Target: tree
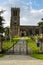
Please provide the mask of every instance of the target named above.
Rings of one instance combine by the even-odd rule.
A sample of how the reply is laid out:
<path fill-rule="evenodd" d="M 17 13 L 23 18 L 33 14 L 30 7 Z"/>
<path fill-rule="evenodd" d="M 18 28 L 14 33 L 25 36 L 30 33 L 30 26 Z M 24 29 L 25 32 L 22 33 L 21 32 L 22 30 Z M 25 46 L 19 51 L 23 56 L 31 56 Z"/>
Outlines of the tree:
<path fill-rule="evenodd" d="M 4 21 L 3 17 L 1 15 L 0 18 L 0 33 L 3 33 L 4 31 L 3 25 L 2 21 Z"/>
<path fill-rule="evenodd" d="M 1 15 L 5 10 L 1 10 L 0 13 L 0 33 L 3 33 L 4 31 L 3 25 L 2 21 L 5 21 Z"/>
<path fill-rule="evenodd" d="M 41 42 L 40 50 L 42 54 L 43 50 L 43 45 L 42 47 L 43 43 L 43 17 L 42 20 L 41 18 L 42 22 L 39 22 L 38 25 L 38 27 L 39 25 L 42 31 L 42 38 L 38 40 Z"/>
<path fill-rule="evenodd" d="M 39 26 L 41 27 L 42 33 L 43 35 L 43 17 L 42 20 L 41 18 L 42 22 L 39 22 L 38 25 Z"/>
<path fill-rule="evenodd" d="M 4 31 L 3 25 L 2 21 L 4 21 L 3 16 L 2 18 L 1 13 L 2 13 L 4 12 L 0 11 L 0 52 L 2 52 L 2 43 L 3 35 L 2 35 Z"/>
<path fill-rule="evenodd" d="M 9 27 L 5 27 L 5 36 L 6 40 L 9 40 Z"/>

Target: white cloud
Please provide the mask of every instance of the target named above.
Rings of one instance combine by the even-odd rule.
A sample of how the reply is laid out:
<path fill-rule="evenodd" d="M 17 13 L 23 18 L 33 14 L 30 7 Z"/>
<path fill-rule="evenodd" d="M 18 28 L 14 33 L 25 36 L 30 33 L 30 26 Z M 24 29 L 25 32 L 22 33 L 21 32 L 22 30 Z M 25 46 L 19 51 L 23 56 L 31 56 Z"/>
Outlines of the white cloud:
<path fill-rule="evenodd" d="M 41 20 L 39 19 L 43 18 L 43 11 L 42 13 L 43 9 L 37 10 L 31 9 L 29 12 L 27 9 L 27 14 L 25 10 L 25 15 L 22 17 L 21 24 L 23 23 L 23 24 L 27 25 L 25 24 L 30 25 L 32 24 L 33 25 L 37 25 L 37 23 Z M 25 23 L 24 24 L 23 18 L 23 17 L 28 20 L 25 20 Z"/>
<path fill-rule="evenodd" d="M 0 6 L 0 11 L 3 10 L 4 10 L 6 11 L 2 13 L 2 15 L 5 20 L 6 21 L 2 21 L 5 23 L 4 26 L 9 26 L 10 20 L 10 10 L 3 6 Z"/>
<path fill-rule="evenodd" d="M 37 10 L 32 9 L 31 12 L 32 13 L 38 13 L 36 12 L 41 13 L 43 12 L 43 9 Z"/>
<path fill-rule="evenodd" d="M 37 25 L 37 24 L 39 21 L 43 16 L 43 11 L 42 13 L 43 9 L 37 10 L 33 9 L 32 6 L 32 2 L 31 1 L 27 3 L 23 2 L 25 1 L 19 0 L 6 0 L 9 2 L 5 2 L 1 5 L 0 6 L 0 11 L 1 9 L 1 8 L 6 10 L 6 11 L 3 15 L 5 19 L 5 24 L 6 22 L 5 26 L 11 25 L 10 24 L 10 11 L 11 13 L 10 9 L 11 5 L 13 7 L 17 6 L 15 7 L 20 7 L 20 24 L 23 25 L 21 24 L 26 25 Z M 8 6 L 9 4 L 9 8 Z"/>

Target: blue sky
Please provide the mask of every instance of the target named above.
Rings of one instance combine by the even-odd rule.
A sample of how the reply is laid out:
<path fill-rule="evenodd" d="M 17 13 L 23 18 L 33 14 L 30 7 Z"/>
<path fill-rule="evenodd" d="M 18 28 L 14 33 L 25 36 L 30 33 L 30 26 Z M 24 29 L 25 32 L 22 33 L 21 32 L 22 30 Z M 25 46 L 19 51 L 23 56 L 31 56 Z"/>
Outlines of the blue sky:
<path fill-rule="evenodd" d="M 32 0 L 32 4 L 33 2 L 32 7 L 35 9 L 42 9 L 43 7 L 43 0 Z"/>
<path fill-rule="evenodd" d="M 42 13 L 43 9 L 43 0 L 0 0 L 0 10 L 3 9 L 7 10 L 5 11 L 7 12 L 3 13 L 3 17 L 5 18 L 5 25 L 3 26 L 9 26 L 10 24 L 11 11 L 11 7 L 20 7 L 20 24 L 23 25 L 37 25 L 37 24 L 41 19 L 43 16 L 43 11 Z"/>
<path fill-rule="evenodd" d="M 43 7 L 43 0 L 19 0 L 25 3 L 26 3 L 32 2 L 32 7 L 35 9 L 42 9 Z M 6 6 L 8 6 L 10 4 L 9 1 L 11 0 L 0 0 L 0 4 L 2 4 L 6 2 Z M 15 2 L 15 0 L 12 0 L 12 2 Z M 16 1 L 17 1 L 18 0 L 16 0 Z M 12 4 L 13 3 L 11 3 L 11 4 Z"/>

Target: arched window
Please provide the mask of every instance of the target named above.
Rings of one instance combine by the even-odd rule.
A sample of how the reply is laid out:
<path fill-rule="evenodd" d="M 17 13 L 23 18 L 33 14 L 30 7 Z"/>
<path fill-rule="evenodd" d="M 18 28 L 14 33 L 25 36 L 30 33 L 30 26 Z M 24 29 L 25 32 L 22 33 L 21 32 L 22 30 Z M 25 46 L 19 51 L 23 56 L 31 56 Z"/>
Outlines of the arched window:
<path fill-rule="evenodd" d="M 33 34 L 31 28 L 29 31 L 30 35 Z"/>

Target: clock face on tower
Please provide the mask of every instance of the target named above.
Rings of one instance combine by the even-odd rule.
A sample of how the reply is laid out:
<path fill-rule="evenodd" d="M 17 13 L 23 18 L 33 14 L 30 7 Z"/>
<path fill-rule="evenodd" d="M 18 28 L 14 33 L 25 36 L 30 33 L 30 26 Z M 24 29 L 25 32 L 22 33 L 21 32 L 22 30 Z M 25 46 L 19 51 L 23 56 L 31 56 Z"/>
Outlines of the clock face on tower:
<path fill-rule="evenodd" d="M 15 25 L 17 25 L 17 17 L 13 17 L 14 26 Z"/>
<path fill-rule="evenodd" d="M 17 22 L 17 17 L 13 17 L 13 19 L 12 19 L 15 25 Z"/>

